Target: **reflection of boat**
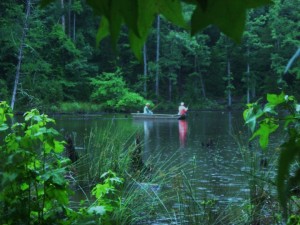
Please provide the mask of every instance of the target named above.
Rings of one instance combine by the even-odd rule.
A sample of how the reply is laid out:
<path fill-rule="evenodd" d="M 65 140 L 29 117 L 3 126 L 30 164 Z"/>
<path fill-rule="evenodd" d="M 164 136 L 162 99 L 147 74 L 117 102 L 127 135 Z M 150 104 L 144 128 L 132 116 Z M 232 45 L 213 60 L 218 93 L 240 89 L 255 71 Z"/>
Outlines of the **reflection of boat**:
<path fill-rule="evenodd" d="M 187 133 L 188 127 L 187 121 L 183 120 L 179 120 L 178 122 L 179 128 L 179 135 L 180 145 L 181 147 L 185 147 Z"/>
<path fill-rule="evenodd" d="M 136 113 L 131 113 L 132 117 L 135 119 L 181 119 L 181 116 L 176 114 L 152 114 Z"/>

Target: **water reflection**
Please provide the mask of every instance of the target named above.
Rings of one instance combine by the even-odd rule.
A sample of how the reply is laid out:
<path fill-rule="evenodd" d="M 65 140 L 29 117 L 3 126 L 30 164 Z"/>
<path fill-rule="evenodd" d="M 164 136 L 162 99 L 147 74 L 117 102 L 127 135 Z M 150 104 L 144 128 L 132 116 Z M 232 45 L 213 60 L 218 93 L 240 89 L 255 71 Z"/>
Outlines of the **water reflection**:
<path fill-rule="evenodd" d="M 148 155 L 150 152 L 149 141 L 150 143 L 150 132 L 153 127 L 153 121 L 149 120 L 145 120 L 143 121 L 144 129 L 144 151 L 145 155 Z"/>
<path fill-rule="evenodd" d="M 143 121 L 144 125 L 144 132 L 145 138 L 148 138 L 150 134 L 150 128 L 151 130 L 153 126 L 153 122 L 149 120 L 145 120 Z"/>
<path fill-rule="evenodd" d="M 187 136 L 188 124 L 186 120 L 178 120 L 179 135 L 180 147 L 184 148 L 185 146 L 186 148 L 186 140 Z"/>
<path fill-rule="evenodd" d="M 228 128 L 229 134 L 233 134 L 232 119 L 232 114 L 230 110 L 228 113 Z"/>

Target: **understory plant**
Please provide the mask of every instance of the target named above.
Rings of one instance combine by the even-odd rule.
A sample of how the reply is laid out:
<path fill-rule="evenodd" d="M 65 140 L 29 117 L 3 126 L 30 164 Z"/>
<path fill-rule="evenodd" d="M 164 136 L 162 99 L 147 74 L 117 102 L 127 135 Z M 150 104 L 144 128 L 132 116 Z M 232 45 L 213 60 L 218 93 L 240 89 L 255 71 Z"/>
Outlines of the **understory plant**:
<path fill-rule="evenodd" d="M 126 83 L 124 80 L 122 71 L 118 68 L 114 73 L 110 73 L 104 72 L 100 75 L 95 78 L 90 79 L 93 90 L 90 98 L 91 98 L 92 102 L 98 103 L 103 109 L 107 110 L 111 110 L 111 109 L 122 112 L 126 111 L 135 110 L 139 110 L 146 103 L 146 99 L 137 93 L 133 92 L 128 88 Z"/>
<path fill-rule="evenodd" d="M 298 217 L 293 216 L 299 211 L 300 175 L 300 169 L 299 165 L 300 155 L 300 106 L 294 96 L 290 96 L 283 93 L 277 94 L 267 94 L 267 103 L 262 106 L 259 102 L 252 103 L 247 105 L 248 108 L 244 111 L 243 116 L 246 123 L 250 128 L 253 134 L 250 140 L 252 140 L 257 137 L 259 138 L 259 143 L 262 149 L 265 150 L 269 144 L 269 136 L 282 127 L 285 135 L 281 135 L 282 143 L 280 146 L 276 182 L 278 198 L 283 210 L 283 220 L 288 221 L 289 217 L 293 219 L 294 222 Z"/>
<path fill-rule="evenodd" d="M 55 138 L 60 134 L 55 130 L 47 125 L 55 121 L 49 118 L 45 115 L 40 115 L 38 111 L 34 109 L 24 114 L 24 123 L 14 123 L 9 131 L 8 118 L 13 116 L 12 112 L 5 102 L 0 102 L 0 123 L 2 140 L 1 147 L 1 164 L 1 190 L 0 194 L 1 206 L 1 222 L 5 224 L 24 224 L 37 223 L 42 224 L 56 222 L 58 218 L 63 219 L 69 201 L 68 196 L 70 192 L 66 181 L 64 177 L 65 171 L 65 167 L 68 163 L 68 159 L 62 158 L 59 153 L 63 151 L 64 147 L 64 143 Z"/>
<path fill-rule="evenodd" d="M 69 181 L 66 177 L 68 170 L 71 161 L 63 156 L 65 142 L 59 140 L 60 134 L 51 126 L 55 121 L 44 114 L 40 114 L 38 110 L 34 109 L 24 114 L 24 122 L 17 122 L 11 125 L 9 123 L 13 116 L 11 108 L 4 102 L 0 102 L 0 197 L 0 224 L 78 224 L 78 220 L 82 224 L 97 224 L 110 223 L 110 218 L 107 214 L 118 207 L 118 200 L 117 185 L 123 181 L 110 171 L 101 176 L 98 180 L 103 182 L 94 187 L 92 194 L 96 199 L 93 204 L 84 205 L 77 211 L 70 207 L 69 202 L 72 192 L 69 185 Z"/>

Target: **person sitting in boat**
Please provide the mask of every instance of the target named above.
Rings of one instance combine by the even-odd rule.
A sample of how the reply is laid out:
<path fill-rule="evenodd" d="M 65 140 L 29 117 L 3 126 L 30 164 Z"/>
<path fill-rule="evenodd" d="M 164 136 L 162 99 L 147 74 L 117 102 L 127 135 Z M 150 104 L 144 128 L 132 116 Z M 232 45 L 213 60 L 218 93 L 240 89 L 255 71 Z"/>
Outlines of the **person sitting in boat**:
<path fill-rule="evenodd" d="M 149 109 L 150 105 L 150 103 L 146 103 L 145 107 L 144 108 L 144 112 L 142 113 L 147 114 L 153 114 L 153 112 Z"/>
<path fill-rule="evenodd" d="M 185 117 L 188 110 L 188 107 L 185 107 L 184 102 L 181 102 L 181 103 L 178 109 L 179 113 L 178 111 L 178 115 Z"/>

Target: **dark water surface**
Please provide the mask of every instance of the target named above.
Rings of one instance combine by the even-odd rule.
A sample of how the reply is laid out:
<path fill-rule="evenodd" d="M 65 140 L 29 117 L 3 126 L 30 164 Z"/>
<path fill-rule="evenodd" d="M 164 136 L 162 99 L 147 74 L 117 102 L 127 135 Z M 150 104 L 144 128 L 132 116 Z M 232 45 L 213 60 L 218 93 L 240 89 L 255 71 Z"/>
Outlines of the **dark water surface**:
<path fill-rule="evenodd" d="M 242 157 L 240 144 L 249 138 L 249 133 L 243 123 L 242 116 L 242 112 L 190 112 L 188 119 L 184 121 L 176 120 L 165 120 L 161 119 L 153 120 L 145 120 L 133 119 L 128 115 L 106 115 L 56 116 L 57 129 L 69 133 L 73 133 L 76 138 L 76 146 L 79 148 L 84 146 L 84 142 L 83 137 L 87 137 L 92 129 L 96 127 L 105 129 L 107 126 L 126 127 L 132 127 L 133 130 L 138 128 L 142 131 L 143 139 L 143 156 L 144 160 L 154 155 L 161 154 L 161 160 L 167 160 L 174 157 L 173 165 L 189 162 L 194 163 L 195 167 L 194 179 L 200 194 L 204 194 L 208 198 L 214 198 L 221 202 L 239 202 L 249 195 L 248 178 L 245 174 L 249 170 Z"/>

